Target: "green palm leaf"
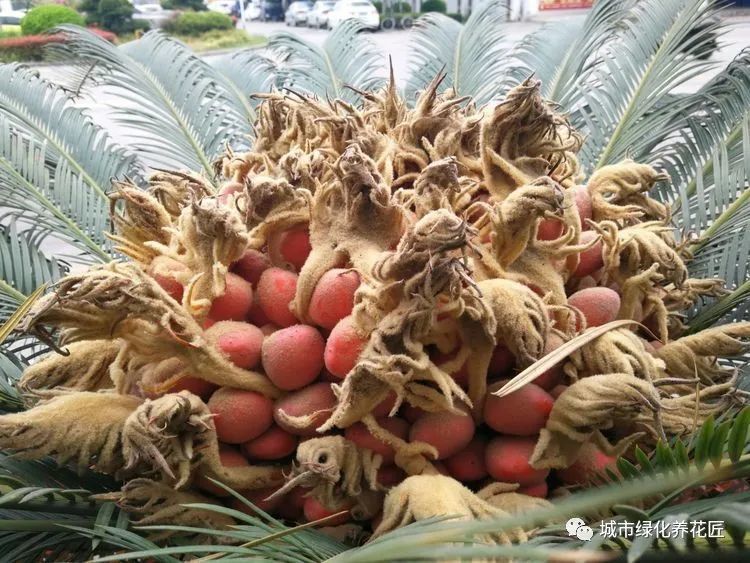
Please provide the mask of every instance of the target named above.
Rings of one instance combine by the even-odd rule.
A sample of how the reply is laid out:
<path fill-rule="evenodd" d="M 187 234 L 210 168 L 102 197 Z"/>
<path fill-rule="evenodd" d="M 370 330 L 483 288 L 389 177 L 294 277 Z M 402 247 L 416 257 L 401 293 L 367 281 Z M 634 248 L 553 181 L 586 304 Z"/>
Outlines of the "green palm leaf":
<path fill-rule="evenodd" d="M 674 210 L 676 216 L 689 217 L 697 216 L 699 229 L 704 229 L 709 218 L 700 204 L 696 206 L 698 183 L 702 182 L 701 191 L 705 193 L 706 182 L 713 182 L 711 177 L 717 147 L 724 146 L 734 165 L 742 159 L 742 131 L 744 121 L 750 112 L 750 50 L 743 50 L 726 68 L 720 72 L 695 94 L 683 101 L 684 115 L 654 138 L 664 140 L 647 158 L 655 166 L 668 172 L 672 180 L 670 184 L 659 184 L 657 194 L 662 201 L 679 201 Z"/>
<path fill-rule="evenodd" d="M 9 218 L 29 218 L 26 224 L 41 234 L 54 232 L 56 236 L 77 248 L 85 261 L 106 260 L 106 242 L 103 233 L 107 225 L 108 209 L 107 191 L 111 177 L 138 176 L 141 171 L 134 154 L 119 146 L 81 110 L 72 106 L 70 97 L 61 89 L 42 79 L 32 70 L 13 65 L 0 66 L 0 80 L 3 84 L 0 94 L 0 206 L 4 207 Z"/>
<path fill-rule="evenodd" d="M 92 530 L 99 526 L 107 525 L 117 529 L 129 527 L 129 518 L 110 503 L 97 503 L 90 497 L 91 492 L 104 492 L 110 490 L 114 484 L 93 473 L 81 475 L 47 461 L 26 461 L 14 459 L 4 454 L 0 454 L 0 561 L 32 561 L 43 556 L 52 561 L 83 561 L 91 558 L 97 553 L 111 553 L 110 545 L 102 542 L 100 538 L 87 539 L 71 527 Z"/>
<path fill-rule="evenodd" d="M 544 97 L 558 103 L 565 108 L 573 104 L 573 98 L 576 94 L 576 83 L 594 61 L 599 50 L 613 34 L 618 21 L 622 19 L 630 2 L 619 0 L 598 0 L 585 18 L 568 19 L 561 23 L 548 24 L 521 40 L 514 48 L 511 54 L 513 62 L 508 69 L 509 86 L 513 86 L 533 75 L 542 82 L 542 93 Z"/>
<path fill-rule="evenodd" d="M 63 26 L 69 40 L 64 44 L 55 45 L 51 52 L 52 58 L 76 62 L 81 65 L 96 65 L 96 80 L 85 85 L 83 89 L 96 94 L 115 109 L 115 121 L 127 129 L 128 139 L 150 167 L 191 168 L 213 177 L 212 161 L 227 145 L 240 146 L 247 143 L 246 137 L 252 132 L 247 117 L 247 108 L 234 92 L 228 92 L 223 85 L 223 80 L 212 67 L 192 53 L 185 45 L 158 32 L 149 32 L 139 40 L 130 42 L 118 48 L 89 31 L 71 26 Z"/>
<path fill-rule="evenodd" d="M 223 84 L 228 93 L 233 94 L 241 105 L 245 108 L 246 118 L 252 124 L 256 118 L 254 107 L 257 103 L 252 101 L 252 94 L 268 92 L 272 87 L 275 80 L 276 64 L 269 58 L 263 55 L 256 49 L 246 49 L 220 56 L 212 65 L 224 80 Z"/>
<path fill-rule="evenodd" d="M 57 281 L 68 272 L 70 266 L 54 257 L 49 258 L 43 254 L 39 248 L 30 241 L 27 233 L 20 233 L 15 222 L 11 222 L 9 226 L 0 226 L 0 279 L 7 283 L 24 298 L 35 291 L 39 286 Z"/>
<path fill-rule="evenodd" d="M 573 125 L 587 136 L 581 154 L 585 167 L 594 168 L 616 162 L 628 155 L 639 155 L 651 148 L 659 132 L 685 110 L 680 104 L 664 103 L 665 97 L 677 87 L 705 71 L 710 64 L 697 58 L 717 30 L 717 24 L 711 21 L 716 9 L 713 3 L 702 0 L 646 0 L 637 3 L 619 25 L 616 35 L 606 43 L 597 62 L 579 81 L 576 94 L 580 104 L 573 108 Z"/>
<path fill-rule="evenodd" d="M 464 25 L 438 13 L 428 13 L 418 19 L 411 33 L 409 67 L 410 73 L 406 85 L 407 99 L 413 99 L 416 92 L 425 88 L 442 69 L 447 75 L 442 85 L 443 89 L 452 87 L 459 96 L 470 95 L 479 106 L 495 98 L 500 94 L 506 70 L 507 54 L 504 26 L 507 8 L 506 1 L 490 0 L 476 8 Z"/>
<path fill-rule="evenodd" d="M 356 20 L 350 19 L 337 26 L 326 38 L 322 46 L 314 45 L 293 34 L 283 32 L 273 35 L 269 42 L 269 50 L 282 62 L 278 69 L 277 86 L 314 94 L 321 97 L 341 98 L 350 101 L 355 101 L 358 96 L 355 92 L 346 89 L 345 86 L 351 86 L 364 91 L 378 87 L 384 80 L 384 63 L 382 54 L 362 32 L 363 28 L 362 24 Z"/>
<path fill-rule="evenodd" d="M 689 265 L 690 273 L 697 277 L 719 277 L 725 280 L 732 293 L 724 298 L 697 308 L 690 329 L 696 331 L 707 327 L 734 311 L 726 320 L 741 319 L 746 309 L 741 305 L 750 295 L 750 286 L 747 265 L 750 254 L 750 242 L 745 235 L 750 222 L 750 190 L 747 185 L 750 178 L 750 51 L 744 51 L 697 93 L 678 103 L 685 108 L 686 114 L 664 130 L 664 137 L 668 140 L 655 149 L 650 159 L 657 167 L 670 171 L 672 183 L 658 186 L 657 198 L 673 202 L 675 224 L 682 230 L 701 238 L 691 247 L 695 257 Z"/>

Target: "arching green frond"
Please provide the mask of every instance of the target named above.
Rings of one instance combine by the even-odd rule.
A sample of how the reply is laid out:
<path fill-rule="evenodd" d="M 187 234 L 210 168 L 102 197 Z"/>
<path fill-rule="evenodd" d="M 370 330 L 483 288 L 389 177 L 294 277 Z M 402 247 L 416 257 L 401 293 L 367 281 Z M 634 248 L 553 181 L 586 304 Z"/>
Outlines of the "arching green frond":
<path fill-rule="evenodd" d="M 7 225 L 0 225 L 0 374 L 9 386 L 12 382 L 10 371 L 14 373 L 13 366 L 20 367 L 38 355 L 45 352 L 47 348 L 32 338 L 24 337 L 12 331 L 19 319 L 23 305 L 28 306 L 37 289 L 42 292 L 44 285 L 57 281 L 67 273 L 70 266 L 54 257 L 48 258 L 41 250 L 29 231 L 20 232 L 16 222 L 12 221 Z M 0 381 L 0 406 L 5 403 L 8 397 L 18 397 L 15 392 L 9 392 Z"/>
<path fill-rule="evenodd" d="M 107 554 L 112 552 L 112 546 L 95 538 L 91 539 L 83 537 L 76 529 L 94 530 L 98 526 L 107 526 L 117 529 L 126 529 L 131 523 L 126 514 L 110 503 L 94 502 L 89 492 L 103 492 L 112 489 L 113 484 L 92 472 L 80 475 L 46 460 L 38 461 L 26 461 L 15 459 L 3 453 L 0 458 L 0 561 L 80 561 L 92 559 L 96 554 Z"/>
<path fill-rule="evenodd" d="M 111 178 L 138 174 L 140 170 L 133 154 L 124 148 L 116 145 L 102 128 L 97 126 L 82 110 L 71 106 L 69 96 L 55 85 L 41 78 L 36 71 L 17 65 L 1 65 L 0 70 L 0 112 L 15 129 L 41 143 L 46 143 L 48 150 L 67 163 L 68 173 L 78 175 L 89 187 L 89 191 L 104 199 Z"/>
<path fill-rule="evenodd" d="M 23 368 L 23 362 L 5 347 L 0 344 L 0 412 L 14 412 L 23 409 L 23 403 L 17 390 L 14 384 L 20 378 Z"/>
<path fill-rule="evenodd" d="M 40 286 L 46 283 L 55 282 L 67 273 L 68 265 L 59 261 L 54 257 L 48 258 L 40 250 L 29 238 L 27 234 L 20 232 L 16 223 L 12 222 L 7 226 L 0 225 L 0 279 L 9 285 L 20 294 L 24 296 L 29 295 Z"/>
<path fill-rule="evenodd" d="M 220 77 L 224 79 L 224 86 L 227 92 L 234 95 L 239 103 L 245 108 L 246 117 L 251 124 L 256 116 L 253 108 L 257 104 L 251 98 L 252 94 L 268 92 L 274 84 L 276 68 L 275 62 L 263 55 L 256 49 L 245 49 L 221 56 L 212 65 L 218 72 Z"/>
<path fill-rule="evenodd" d="M 664 131 L 665 140 L 650 155 L 651 162 L 657 167 L 670 173 L 673 182 L 660 184 L 655 195 L 662 200 L 672 203 L 675 223 L 678 228 L 699 238 L 691 248 L 696 256 L 688 266 L 692 275 L 698 277 L 719 277 L 725 280 L 732 293 L 725 298 L 697 307 L 690 326 L 695 331 L 722 318 L 739 318 L 743 311 L 742 303 L 750 296 L 750 277 L 747 267 L 750 256 L 750 242 L 745 235 L 750 219 L 750 52 L 744 51 L 698 92 L 677 102 L 685 110 L 685 115 L 675 119 Z"/>
<path fill-rule="evenodd" d="M 106 241 L 103 234 L 107 224 L 108 208 L 107 192 L 111 178 L 138 177 L 141 170 L 134 154 L 112 142 L 107 133 L 93 122 L 81 109 L 72 106 L 69 96 L 56 86 L 40 78 L 37 72 L 17 65 L 3 65 L 0 69 L 0 81 L 4 85 L 0 90 L 0 204 L 7 218 L 24 220 L 32 230 L 43 233 L 55 232 L 58 238 L 71 244 L 81 252 L 83 261 L 107 260 Z"/>
<path fill-rule="evenodd" d="M 576 92 L 575 85 L 596 57 L 599 50 L 612 35 L 617 22 L 623 17 L 630 2 L 621 0 L 598 0 L 585 18 L 569 18 L 552 24 L 548 24 L 521 40 L 514 48 L 511 55 L 512 63 L 508 65 L 508 84 L 512 86 L 519 83 L 532 74 L 542 82 L 542 93 L 544 97 L 560 104 L 565 108 L 569 107 Z"/>
<path fill-rule="evenodd" d="M 56 239 L 63 241 L 79 251 L 82 259 L 89 262 L 107 260 L 107 249 L 108 244 L 102 232 L 107 228 L 108 206 L 106 199 L 79 175 L 71 169 L 71 161 L 59 152 L 54 145 L 30 135 L 22 129 L 17 128 L 12 119 L 0 112 L 0 199 L 0 203 L 6 210 L 6 215 L 14 221 L 26 221 L 33 232 L 43 236 L 53 232 Z M 116 172 L 120 172 L 118 163 L 112 162 Z M 106 160 L 112 153 L 105 153 L 102 160 Z"/>
<path fill-rule="evenodd" d="M 581 155 L 584 165 L 589 168 L 598 167 L 618 161 L 628 155 L 637 155 L 652 146 L 655 133 L 671 122 L 684 109 L 680 104 L 664 103 L 664 97 L 677 87 L 706 70 L 709 63 L 697 58 L 717 31 L 717 24 L 710 20 L 716 10 L 714 3 L 703 0 L 645 0 L 636 4 L 621 22 L 615 36 L 606 42 L 596 63 L 579 82 L 577 87 L 578 105 L 574 109 L 573 124 L 587 136 Z"/>
<path fill-rule="evenodd" d="M 340 98 L 350 101 L 356 100 L 357 94 L 345 88 L 347 85 L 364 90 L 374 89 L 383 82 L 385 74 L 385 62 L 382 54 L 362 32 L 363 27 L 360 22 L 350 19 L 340 24 L 327 36 L 322 46 L 314 45 L 293 34 L 284 32 L 273 35 L 269 42 L 269 50 L 283 62 L 278 67 L 277 86 L 314 94 L 321 97 Z"/>
<path fill-rule="evenodd" d="M 213 176 L 212 160 L 223 151 L 226 144 L 241 146 L 251 132 L 246 109 L 235 94 L 227 92 L 214 69 L 190 51 L 185 45 L 158 32 L 149 32 L 139 40 L 130 42 L 118 48 L 89 31 L 65 25 L 64 30 L 70 39 L 52 50 L 52 57 L 73 60 L 82 65 L 96 63 L 97 81 L 83 87 L 103 97 L 103 102 L 114 108 L 116 121 L 127 129 L 128 139 L 149 166 L 187 168 L 201 171 L 209 177 Z"/>
<path fill-rule="evenodd" d="M 501 93 L 503 80 L 506 71 L 507 51 L 504 42 L 505 37 L 504 24 L 507 13 L 506 1 L 489 0 L 476 8 L 463 26 L 443 14 L 429 13 L 419 18 L 411 32 L 409 65 L 410 75 L 406 84 L 407 99 L 413 100 L 416 92 L 426 87 L 442 69 L 447 75 L 441 87 L 446 88 L 453 87 L 459 96 L 470 95 L 480 105 L 498 97 Z"/>
<path fill-rule="evenodd" d="M 674 212 L 680 223 L 699 233 L 714 216 L 707 212 L 706 205 L 711 205 L 707 198 L 716 188 L 713 171 L 716 159 L 726 154 L 724 161 L 727 166 L 734 168 L 743 161 L 742 141 L 743 130 L 750 111 L 750 51 L 745 50 L 698 92 L 682 103 L 686 106 L 685 116 L 675 122 L 674 127 L 663 136 L 667 139 L 650 156 L 649 160 L 656 166 L 669 172 L 672 183 L 660 185 L 657 195 L 662 200 L 676 202 Z M 719 199 L 732 203 L 733 198 L 727 195 L 719 195 Z"/>

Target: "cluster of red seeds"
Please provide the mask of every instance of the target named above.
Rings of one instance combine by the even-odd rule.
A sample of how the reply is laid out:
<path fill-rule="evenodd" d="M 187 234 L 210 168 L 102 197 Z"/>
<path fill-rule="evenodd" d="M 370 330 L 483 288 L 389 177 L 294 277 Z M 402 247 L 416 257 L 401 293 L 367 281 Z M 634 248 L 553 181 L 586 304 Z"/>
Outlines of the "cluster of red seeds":
<path fill-rule="evenodd" d="M 218 388 L 196 376 L 182 379 L 170 392 L 186 389 L 204 398 L 213 414 L 223 463 L 228 466 L 291 461 L 300 441 L 320 435 L 314 430 L 326 420 L 337 403 L 331 384 L 341 382 L 355 365 L 366 342 L 355 330 L 351 315 L 360 279 L 356 271 L 341 268 L 333 269 L 322 276 L 312 296 L 309 313 L 312 324 L 303 324 L 294 314 L 291 305 L 295 295 L 298 275 L 312 249 L 306 225 L 272 236 L 265 251 L 249 250 L 229 268 L 225 293 L 214 300 L 204 327 L 206 336 L 238 367 L 264 372 L 276 387 L 288 393 L 275 402 L 259 393 L 228 388 Z M 425 442 L 437 448 L 436 468 L 475 489 L 490 481 L 519 483 L 521 493 L 546 498 L 550 483 L 581 484 L 613 463 L 613 459 L 595 450 L 571 467 L 551 475 L 549 470 L 536 470 L 528 464 L 540 430 L 544 427 L 555 400 L 564 391 L 562 365 L 557 365 L 520 390 L 501 398 L 488 393 L 479 426 L 467 410 L 462 414 L 448 412 L 428 413 L 405 403 L 393 417 L 394 395 L 375 408 L 378 424 L 403 440 Z M 596 277 L 602 267 L 602 246 L 600 241 L 580 254 L 569 303 L 583 314 L 589 327 L 615 320 L 620 303 L 616 288 L 596 287 Z M 313 520 L 330 514 L 329 510 L 299 487 L 283 497 L 265 500 L 275 490 L 266 488 L 242 493 L 258 507 L 287 518 Z M 407 476 L 394 463 L 394 448 L 372 436 L 361 422 L 344 430 L 344 437 L 383 456 L 379 479 L 384 486 L 395 485 Z M 487 375 L 490 392 L 501 388 L 517 371 L 514 357 L 502 343 L 497 344 Z M 465 366 L 452 370 L 448 367 L 457 350 L 445 354 L 432 346 L 431 359 L 449 373 L 464 388 L 469 382 Z M 576 202 L 584 229 L 579 240 L 586 243 L 597 236 L 585 227 L 591 215 L 591 201 L 585 188 L 576 189 Z M 182 299 L 183 287 L 169 272 L 171 266 L 160 261 L 155 279 L 178 301 Z M 550 241 L 562 235 L 563 223 L 546 218 L 538 229 L 538 238 Z M 281 413 L 294 417 L 311 416 L 309 425 L 299 429 L 285 424 Z M 204 479 L 198 486 L 217 496 L 227 496 L 223 490 Z M 563 339 L 552 333 L 548 338 L 546 354 L 563 345 Z M 284 263 L 273 266 L 270 255 L 282 257 Z M 242 503 L 232 501 L 233 508 L 247 509 Z M 179 263 L 170 265 L 177 271 Z"/>

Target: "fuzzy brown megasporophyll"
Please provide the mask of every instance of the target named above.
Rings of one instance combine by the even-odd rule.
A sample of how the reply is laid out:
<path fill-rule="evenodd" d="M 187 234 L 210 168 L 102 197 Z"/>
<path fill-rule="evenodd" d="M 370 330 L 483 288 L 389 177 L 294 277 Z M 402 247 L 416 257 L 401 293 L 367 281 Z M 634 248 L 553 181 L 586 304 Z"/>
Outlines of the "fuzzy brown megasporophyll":
<path fill-rule="evenodd" d="M 195 491 L 199 478 L 213 477 L 242 492 L 281 487 L 280 496 L 300 485 L 326 509 L 353 505 L 352 516 L 365 522 L 382 514 L 375 536 L 416 520 L 448 513 L 480 519 L 547 503 L 519 492 L 515 483 L 492 483 L 477 494 L 442 472 L 441 445 L 396 431 L 374 412 L 389 399 L 388 417 L 450 415 L 481 429 L 489 379 L 508 377 L 544 357 L 554 339 L 564 341 L 586 331 L 592 317 L 567 302 L 571 294 L 584 287 L 605 288 L 619 299 L 614 318 L 639 321 L 589 341 L 563 361 L 558 383 L 567 383 L 535 434 L 529 470 L 569 468 L 591 446 L 609 455 L 627 455 L 635 442 L 645 449 L 661 439 L 688 432 L 696 423 L 743 399 L 734 389 L 733 373 L 720 360 L 746 352 L 750 323 L 733 324 L 685 336 L 682 315 L 700 297 L 721 295 L 721 280 L 691 280 L 686 272 L 690 254 L 673 233 L 668 206 L 649 198 L 648 191 L 667 176 L 651 167 L 628 160 L 596 170 L 587 181 L 575 158 L 582 139 L 540 95 L 539 83 L 529 78 L 498 104 L 480 109 L 449 91 L 438 95 L 439 76 L 409 108 L 391 83 L 381 91 L 363 93 L 361 106 L 279 93 L 263 95 L 254 147 L 246 153 L 228 152 L 214 167 L 223 184 L 217 194 L 206 179 L 188 172 L 157 173 L 145 192 L 127 182 L 116 182 L 112 194 L 113 240 L 126 259 L 66 277 L 24 318 L 22 329 L 43 339 L 58 350 L 28 369 L 19 385 L 31 409 L 0 417 L 0 447 L 26 457 L 46 456 L 113 475 L 124 482 L 122 492 L 111 497 L 143 518 L 142 522 L 211 523 L 212 515 L 180 506 L 209 498 Z M 260 251 L 274 267 L 290 268 L 275 240 L 294 229 L 307 230 L 311 249 L 300 271 L 290 308 L 298 322 L 311 324 L 310 305 L 322 276 L 335 267 L 356 272 L 360 279 L 351 318 L 363 348 L 350 372 L 332 385 L 335 405 L 301 414 L 275 413 L 277 425 L 303 438 L 292 455 L 275 462 L 223 465 L 215 418 L 198 394 L 173 389 L 186 380 L 252 392 L 274 401 L 286 395 L 259 367 L 241 368 L 204 334 L 213 304 L 228 291 L 227 274 L 248 250 Z M 601 268 L 583 280 L 575 277 L 580 254 L 601 246 Z M 382 450 L 378 453 L 340 435 L 358 422 Z M 527 530 L 486 537 L 493 542 L 524 541 Z M 379 471 L 385 468 L 400 476 L 397 483 L 381 484 Z M 180 291 L 168 292 L 159 280 L 172 274 Z M 512 367 L 497 368 L 500 352 L 511 358 Z M 217 528 L 232 523 L 219 517 Z"/>

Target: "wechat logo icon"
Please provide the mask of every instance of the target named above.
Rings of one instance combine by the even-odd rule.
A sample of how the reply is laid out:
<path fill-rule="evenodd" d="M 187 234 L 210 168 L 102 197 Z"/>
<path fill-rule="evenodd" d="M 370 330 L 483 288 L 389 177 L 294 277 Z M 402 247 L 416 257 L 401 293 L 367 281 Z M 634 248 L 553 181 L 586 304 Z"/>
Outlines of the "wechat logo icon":
<path fill-rule="evenodd" d="M 567 521 L 565 526 L 569 535 L 583 541 L 590 541 L 593 536 L 593 531 L 591 527 L 587 526 L 581 518 L 574 517 Z"/>

